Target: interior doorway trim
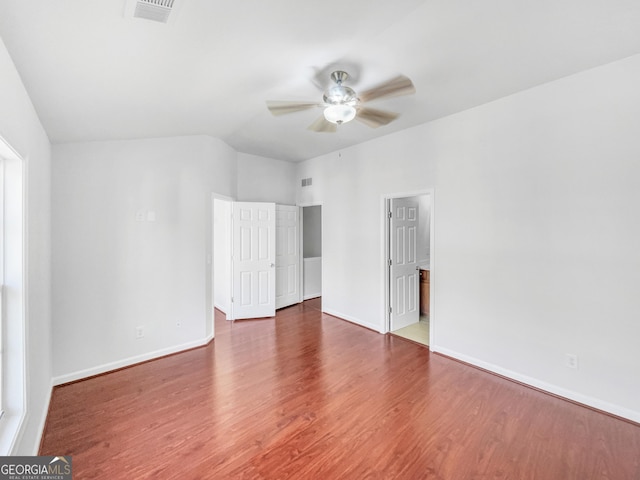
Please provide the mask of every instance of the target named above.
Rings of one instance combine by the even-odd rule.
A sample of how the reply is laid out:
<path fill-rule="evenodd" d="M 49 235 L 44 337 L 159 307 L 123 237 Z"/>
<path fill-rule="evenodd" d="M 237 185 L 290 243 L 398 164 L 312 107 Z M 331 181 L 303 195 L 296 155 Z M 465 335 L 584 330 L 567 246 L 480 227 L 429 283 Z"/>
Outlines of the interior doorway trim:
<path fill-rule="evenodd" d="M 383 309 L 384 327 L 382 334 L 390 332 L 391 325 L 390 308 L 390 290 L 389 267 L 388 260 L 390 257 L 390 242 L 389 219 L 388 214 L 392 198 L 393 199 L 425 195 L 430 196 L 430 219 L 429 224 L 430 228 L 429 237 L 430 272 L 433 277 L 435 261 L 434 250 L 434 243 L 435 194 L 433 188 L 421 190 L 392 193 L 382 195 L 381 200 L 381 230 L 382 240 L 381 244 L 382 248 L 381 257 L 381 275 L 383 279 L 382 285 L 383 291 L 381 296 L 383 303 L 381 307 Z M 430 298 L 429 313 L 429 339 L 429 349 L 431 349 L 431 345 L 436 345 L 436 333 L 434 313 L 435 298 L 434 297 L 434 282 L 431 280 L 429 291 Z"/>
<path fill-rule="evenodd" d="M 296 206 L 300 207 L 301 215 L 301 226 L 300 230 L 301 248 L 301 260 L 302 266 L 301 273 L 301 277 L 304 277 L 304 220 L 303 216 L 304 207 L 311 207 L 318 206 L 321 208 L 320 223 L 320 241 L 322 252 L 320 264 L 321 272 L 325 272 L 325 255 L 326 253 L 324 247 L 325 215 L 323 202 L 315 202 L 297 202 Z M 320 286 L 321 297 L 325 291 L 324 275 L 321 273 Z M 304 278 L 302 284 L 303 302 L 304 300 Z M 323 301 L 322 305 L 324 305 Z"/>
<path fill-rule="evenodd" d="M 210 200 L 211 208 L 211 239 L 207 256 L 207 267 L 210 267 L 210 292 L 209 294 L 211 298 L 210 305 L 208 303 L 211 325 L 211 332 L 207 337 L 208 341 L 215 337 L 215 260 L 214 256 L 215 250 L 215 210 L 214 201 L 216 200 L 228 202 L 234 202 L 234 198 L 213 192 L 212 191 Z"/>

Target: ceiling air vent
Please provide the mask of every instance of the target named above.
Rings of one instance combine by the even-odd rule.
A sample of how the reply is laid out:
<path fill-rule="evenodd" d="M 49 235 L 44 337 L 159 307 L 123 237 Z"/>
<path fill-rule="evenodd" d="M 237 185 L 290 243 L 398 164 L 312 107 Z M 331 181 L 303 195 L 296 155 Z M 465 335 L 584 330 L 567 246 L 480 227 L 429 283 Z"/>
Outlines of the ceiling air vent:
<path fill-rule="evenodd" d="M 171 14 L 174 10 L 174 3 L 177 3 L 176 0 L 131 0 L 129 8 L 133 7 L 132 17 L 136 18 L 140 18 L 163 23 L 168 23 Z"/>

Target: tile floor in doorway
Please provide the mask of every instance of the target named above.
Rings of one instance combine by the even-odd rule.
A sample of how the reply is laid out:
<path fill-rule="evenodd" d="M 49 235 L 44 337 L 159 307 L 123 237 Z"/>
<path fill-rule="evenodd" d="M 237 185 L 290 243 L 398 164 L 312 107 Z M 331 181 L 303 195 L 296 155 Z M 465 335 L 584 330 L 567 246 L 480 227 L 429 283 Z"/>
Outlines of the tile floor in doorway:
<path fill-rule="evenodd" d="M 421 344 L 428 346 L 429 344 L 429 317 L 426 315 L 421 315 L 419 322 L 407 326 L 392 332 L 394 334 Z"/>

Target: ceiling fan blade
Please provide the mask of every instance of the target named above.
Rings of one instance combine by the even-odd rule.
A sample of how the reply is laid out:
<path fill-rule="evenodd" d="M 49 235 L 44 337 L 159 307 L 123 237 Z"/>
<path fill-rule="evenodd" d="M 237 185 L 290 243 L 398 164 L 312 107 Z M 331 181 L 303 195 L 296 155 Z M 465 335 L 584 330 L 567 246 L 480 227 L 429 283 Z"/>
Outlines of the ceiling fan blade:
<path fill-rule="evenodd" d="M 362 93 L 359 96 L 361 102 L 367 102 L 382 98 L 405 95 L 412 94 L 416 91 L 412 81 L 407 77 L 403 75 L 400 75 Z"/>
<path fill-rule="evenodd" d="M 315 132 L 326 133 L 335 133 L 337 130 L 337 125 L 330 122 L 325 119 L 324 115 L 321 115 L 317 120 L 308 127 L 307 129 Z"/>
<path fill-rule="evenodd" d="M 365 107 L 359 107 L 355 118 L 373 129 L 383 125 L 386 125 L 400 116 L 396 113 L 371 108 Z"/>
<path fill-rule="evenodd" d="M 302 102 L 286 101 L 267 101 L 267 107 L 274 116 L 292 113 L 309 109 L 313 108 L 320 105 L 317 103 Z"/>

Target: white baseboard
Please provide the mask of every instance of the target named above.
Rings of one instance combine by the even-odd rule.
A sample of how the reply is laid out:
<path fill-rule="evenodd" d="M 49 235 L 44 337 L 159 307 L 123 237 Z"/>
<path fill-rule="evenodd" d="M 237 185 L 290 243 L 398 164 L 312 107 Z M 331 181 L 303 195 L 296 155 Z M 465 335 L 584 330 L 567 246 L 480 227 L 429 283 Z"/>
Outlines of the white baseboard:
<path fill-rule="evenodd" d="M 315 298 L 321 297 L 321 293 L 319 291 L 318 293 L 308 294 L 303 296 L 303 301 Z"/>
<path fill-rule="evenodd" d="M 53 378 L 53 385 L 59 385 L 79 380 L 104 373 L 133 365 L 165 356 L 205 345 L 210 342 L 213 337 L 213 334 L 200 340 L 174 346 L 132 357 L 86 369 L 59 376 Z"/>
<path fill-rule="evenodd" d="M 227 315 L 227 309 L 222 307 L 221 305 L 214 303 L 214 308 L 217 309 L 226 315 Z"/>
<path fill-rule="evenodd" d="M 37 456 L 44 431 L 49 410 L 49 407 L 52 395 L 53 384 L 51 383 L 44 407 L 40 413 L 40 417 L 37 429 L 37 434 L 34 440 L 35 444 L 29 445 L 24 443 L 25 428 L 29 423 L 33 412 L 29 411 L 19 419 L 17 430 L 18 432 L 5 455 L 24 455 Z"/>
<path fill-rule="evenodd" d="M 39 454 L 39 450 L 41 442 L 43 437 L 47 419 L 54 386 L 52 381 L 49 389 L 49 393 L 47 399 L 45 407 L 42 413 L 37 432 L 38 432 L 35 445 L 33 445 L 32 452 L 34 452 L 30 455 L 36 456 Z"/>
<path fill-rule="evenodd" d="M 478 359 L 435 345 L 430 346 L 431 351 L 442 354 L 519 382 L 576 402 L 635 422 L 640 423 L 640 411 L 636 411 L 576 392 L 524 375 L 518 373 Z"/>
<path fill-rule="evenodd" d="M 2 427 L 0 430 L 0 456 L 20 455 L 17 450 L 21 443 L 24 432 L 24 428 L 28 419 L 28 415 L 24 412 L 17 414 L 10 415 L 5 412 L 2 418 Z"/>
<path fill-rule="evenodd" d="M 354 317 L 332 310 L 323 308 L 323 312 L 328 314 L 350 322 L 380 333 L 384 333 L 380 330 L 380 326 L 372 323 L 363 321 Z"/>

